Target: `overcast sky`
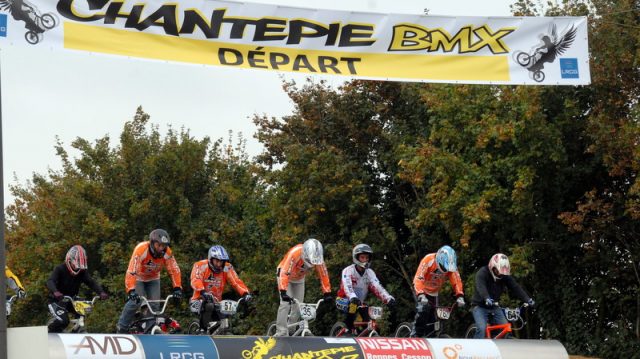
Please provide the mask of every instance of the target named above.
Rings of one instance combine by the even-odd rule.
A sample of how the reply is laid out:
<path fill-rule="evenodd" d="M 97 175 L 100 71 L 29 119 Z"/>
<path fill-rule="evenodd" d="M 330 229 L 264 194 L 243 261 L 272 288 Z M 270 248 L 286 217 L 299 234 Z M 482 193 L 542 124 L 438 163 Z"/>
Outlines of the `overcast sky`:
<path fill-rule="evenodd" d="M 4 165 L 5 205 L 14 201 L 8 190 L 8 184 L 24 183 L 31 178 L 33 173 L 44 173 L 61 168 L 59 159 L 55 156 L 55 136 L 59 137 L 66 147 L 78 136 L 92 141 L 107 134 L 112 138 L 112 144 L 116 145 L 124 122 L 131 119 L 139 105 L 151 116 L 151 122 L 160 126 L 161 133 L 165 133 L 168 127 L 189 129 L 194 137 L 227 138 L 229 130 L 242 133 L 248 140 L 248 153 L 253 156 L 261 152 L 261 146 L 253 137 L 255 129 L 250 117 L 256 113 L 279 117 L 290 113 L 293 106 L 281 88 L 282 78 L 302 81 L 305 77 L 286 73 L 170 63 L 94 54 L 53 51 L 45 49 L 13 46 L 0 50 L 0 56 Z M 484 16 L 510 16 L 509 5 L 515 0 L 492 0 L 488 1 L 466 0 L 437 1 L 433 0 L 325 0 L 321 1 L 291 0 L 254 0 L 254 2 L 313 8 L 407 14 L 423 14 L 426 7 L 431 15 Z M 330 81 L 336 85 L 345 78 L 331 77 Z"/>

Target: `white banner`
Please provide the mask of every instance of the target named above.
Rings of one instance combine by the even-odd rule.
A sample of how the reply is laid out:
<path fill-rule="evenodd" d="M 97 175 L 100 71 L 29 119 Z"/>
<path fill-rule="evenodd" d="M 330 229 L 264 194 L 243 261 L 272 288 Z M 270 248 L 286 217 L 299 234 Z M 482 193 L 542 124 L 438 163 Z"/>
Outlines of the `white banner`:
<path fill-rule="evenodd" d="M 583 85 L 590 83 L 586 17 L 455 17 L 383 14 L 296 8 L 271 5 L 204 0 L 35 0 L 0 0 L 0 47 L 4 49 L 10 44 L 92 52 L 161 60 L 243 68 L 346 76 L 365 79 L 482 84 Z"/>

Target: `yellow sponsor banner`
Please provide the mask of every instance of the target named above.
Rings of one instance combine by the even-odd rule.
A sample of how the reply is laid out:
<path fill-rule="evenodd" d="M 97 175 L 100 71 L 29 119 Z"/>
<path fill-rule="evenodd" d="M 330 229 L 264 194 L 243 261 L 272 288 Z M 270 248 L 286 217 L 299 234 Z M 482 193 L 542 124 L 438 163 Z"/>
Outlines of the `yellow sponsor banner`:
<path fill-rule="evenodd" d="M 502 82 L 510 82 L 509 65 L 508 55 L 496 56 L 470 55 L 466 54 L 446 55 L 406 53 L 381 53 L 349 52 L 261 46 L 177 37 L 89 25 L 75 22 L 64 22 L 64 47 L 68 49 L 152 59 L 210 65 L 316 74 L 331 74 L 380 79 L 396 79 L 416 81 L 427 79 L 446 82 L 457 81 Z"/>

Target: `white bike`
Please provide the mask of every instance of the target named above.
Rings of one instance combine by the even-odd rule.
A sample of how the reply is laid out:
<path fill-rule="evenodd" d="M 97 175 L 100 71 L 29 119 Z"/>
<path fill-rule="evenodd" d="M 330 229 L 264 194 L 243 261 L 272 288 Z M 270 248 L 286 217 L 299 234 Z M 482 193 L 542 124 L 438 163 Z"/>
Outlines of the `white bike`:
<path fill-rule="evenodd" d="M 300 303 L 295 299 L 290 303 L 291 307 L 294 304 L 298 304 L 299 314 L 300 320 L 296 322 L 292 323 L 289 320 L 291 316 L 291 310 L 287 319 L 287 325 L 290 336 L 312 336 L 314 335 L 309 328 L 309 322 L 314 320 L 316 317 L 316 313 L 318 306 L 325 300 L 321 299 L 316 303 Z M 266 333 L 267 336 L 274 336 L 276 332 L 276 321 L 269 323 Z"/>

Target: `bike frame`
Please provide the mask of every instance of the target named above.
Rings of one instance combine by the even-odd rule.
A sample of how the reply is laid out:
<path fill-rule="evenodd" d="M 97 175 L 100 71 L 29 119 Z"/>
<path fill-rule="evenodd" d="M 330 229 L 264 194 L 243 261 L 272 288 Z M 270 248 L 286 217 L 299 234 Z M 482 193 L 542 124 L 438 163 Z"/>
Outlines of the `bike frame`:
<path fill-rule="evenodd" d="M 439 336 L 443 333 L 444 329 L 444 323 L 448 320 L 450 315 L 457 306 L 457 303 L 454 302 L 451 306 L 435 306 L 435 316 L 436 320 L 432 323 L 427 323 L 427 326 L 432 325 L 433 327 L 433 331 L 427 334 L 426 337 L 429 337 L 433 335 Z M 442 312 L 447 313 L 446 317 Z"/>
<path fill-rule="evenodd" d="M 237 307 L 246 300 L 243 298 L 241 298 L 237 301 L 227 300 L 219 301 L 214 298 L 213 304 L 214 302 L 215 309 L 218 314 L 220 319 L 215 326 L 211 328 L 210 335 L 218 334 L 222 332 L 223 333 L 231 328 L 230 319 L 233 316 L 237 313 Z M 220 306 L 226 301 L 234 303 L 232 310 L 226 310 Z"/>
<path fill-rule="evenodd" d="M 366 337 L 379 336 L 377 329 L 378 328 L 377 323 L 375 318 L 370 317 L 369 321 L 354 321 L 354 327 L 362 327 L 367 326 L 360 331 L 356 337 Z M 358 310 L 365 308 L 371 308 L 367 305 L 363 304 L 358 306 Z M 341 337 L 344 333 L 337 335 L 337 337 Z"/>
<path fill-rule="evenodd" d="M 514 331 L 522 329 L 526 323 L 522 317 L 521 313 L 528 305 L 523 305 L 516 308 L 500 307 L 508 321 L 506 324 L 487 325 L 485 332 L 485 338 L 490 339 L 502 339 L 508 334 Z M 512 322 L 513 324 L 519 321 L 523 322 L 519 327 L 513 328 Z M 496 330 L 501 330 L 496 336 L 492 336 L 491 332 L 498 331 Z"/>
<path fill-rule="evenodd" d="M 300 309 L 302 305 L 306 305 L 315 307 L 317 309 L 320 304 L 325 300 L 323 299 L 318 300 L 315 304 L 311 303 L 301 303 L 295 299 L 289 304 L 292 305 L 295 303 L 298 304 L 298 308 L 301 320 L 294 323 L 289 323 L 289 319 L 291 315 L 290 312 L 288 318 L 287 331 L 293 327 L 297 328 L 291 336 L 313 336 L 313 334 L 309 328 L 309 322 L 315 319 L 315 314 L 313 318 L 308 319 L 304 319 Z"/>
<path fill-rule="evenodd" d="M 140 321 L 144 321 L 152 319 L 154 320 L 154 324 L 148 333 L 154 335 L 157 331 L 163 333 L 162 328 L 158 324 L 158 318 L 163 315 L 165 311 L 168 304 L 169 300 L 173 298 L 173 295 L 168 295 L 165 299 L 153 300 L 148 300 L 145 296 L 140 296 L 141 306 L 145 306 L 145 304 L 147 308 L 146 310 L 152 315 L 148 317 L 141 318 Z M 154 303 L 162 303 L 162 309 L 158 311 L 154 311 L 151 304 Z"/>
<path fill-rule="evenodd" d="M 77 317 L 69 320 L 69 324 L 63 332 L 68 333 L 77 333 L 83 331 L 85 327 L 85 317 L 88 313 L 86 312 L 82 314 L 75 311 L 75 307 L 78 302 L 87 304 L 91 307 L 88 308 L 93 308 L 95 303 L 99 298 L 98 296 L 94 296 L 91 300 L 77 300 L 69 296 L 64 296 L 63 299 L 69 301 L 74 309 L 74 313 Z"/>
<path fill-rule="evenodd" d="M 6 301 L 6 316 L 7 318 L 10 316 L 11 312 L 11 308 L 14 302 L 16 302 L 18 298 L 17 299 L 17 295 L 12 295 L 9 300 Z"/>

